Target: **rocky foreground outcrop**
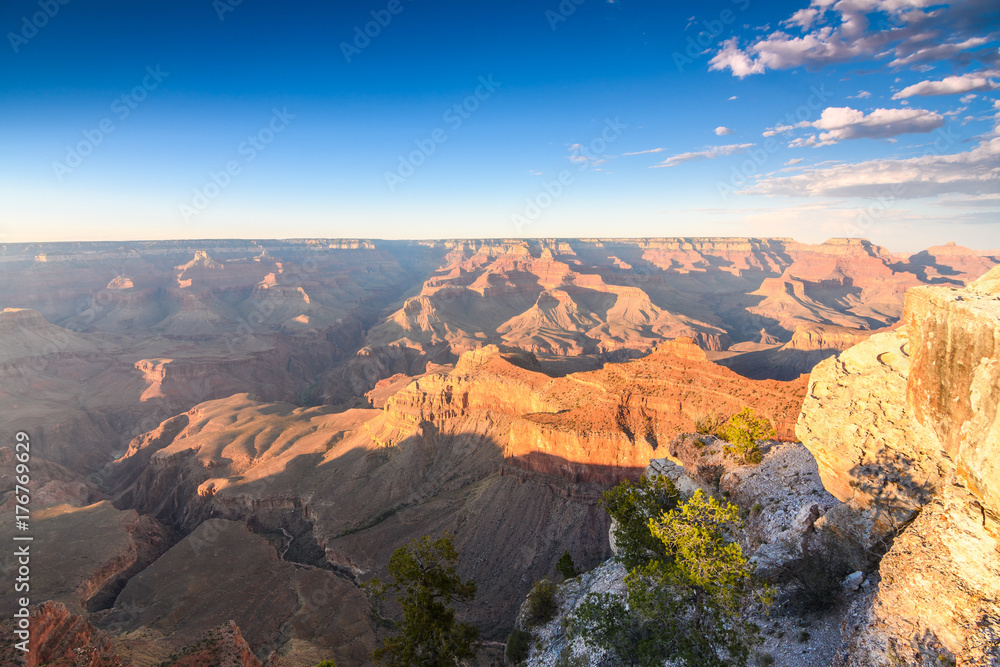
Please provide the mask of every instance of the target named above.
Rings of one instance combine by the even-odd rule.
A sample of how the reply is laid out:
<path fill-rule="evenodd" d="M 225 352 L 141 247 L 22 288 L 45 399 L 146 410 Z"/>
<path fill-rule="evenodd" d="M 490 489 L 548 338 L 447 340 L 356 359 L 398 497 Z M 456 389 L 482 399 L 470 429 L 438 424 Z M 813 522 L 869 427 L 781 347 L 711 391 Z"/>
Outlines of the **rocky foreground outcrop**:
<path fill-rule="evenodd" d="M 699 490 L 727 499 L 740 508 L 744 526 L 737 539 L 761 577 L 776 585 L 776 603 L 765 613 L 757 613 L 752 620 L 762 628 L 762 642 L 755 652 L 756 664 L 770 664 L 779 667 L 827 667 L 841 644 L 841 626 L 846 606 L 836 604 L 836 593 L 831 593 L 829 609 L 803 611 L 797 592 L 799 585 L 788 577 L 789 566 L 802 556 L 803 545 L 817 540 L 815 524 L 842 504 L 823 489 L 813 457 L 800 443 L 765 442 L 761 464 L 745 467 L 723 452 L 725 443 L 711 436 L 683 434 L 671 440 L 664 449 L 668 458 L 653 459 L 644 473 L 650 476 L 667 476 L 684 495 Z M 616 667 L 621 663 L 568 631 L 572 618 L 589 594 L 609 593 L 624 597 L 626 569 L 613 558 L 592 570 L 558 584 L 555 597 L 558 609 L 552 619 L 534 626 L 530 619 L 530 602 L 523 605 L 515 622 L 518 629 L 532 633 L 525 667 L 553 667 L 570 664 Z M 849 600 L 860 599 L 867 593 L 864 574 L 858 573 L 853 584 L 844 594 Z M 841 589 L 839 580 L 832 585 Z"/>
<path fill-rule="evenodd" d="M 994 269 L 966 288 L 918 287 L 906 294 L 905 325 L 892 333 L 879 334 L 834 359 L 823 362 L 814 371 L 796 433 L 815 456 L 827 490 L 848 503 L 855 519 L 845 531 L 874 550 L 891 546 L 880 563 L 881 584 L 865 622 L 858 624 L 850 646 L 841 657 L 843 665 L 935 664 L 939 657 L 965 665 L 1000 665 L 1000 497 L 1000 269 Z"/>

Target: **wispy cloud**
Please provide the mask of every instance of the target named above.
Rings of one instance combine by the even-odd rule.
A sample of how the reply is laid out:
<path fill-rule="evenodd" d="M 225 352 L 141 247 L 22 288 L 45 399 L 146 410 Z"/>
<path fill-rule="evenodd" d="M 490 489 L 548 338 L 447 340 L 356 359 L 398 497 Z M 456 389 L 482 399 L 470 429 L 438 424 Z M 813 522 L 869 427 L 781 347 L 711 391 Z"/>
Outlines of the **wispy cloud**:
<path fill-rule="evenodd" d="M 660 147 L 662 148 L 655 148 L 641 151 L 633 152 L 628 152 L 621 154 L 624 156 L 630 156 L 647 154 L 658 153 L 666 151 L 668 149 Z"/>
<path fill-rule="evenodd" d="M 793 176 L 769 176 L 761 179 L 742 193 L 755 194 L 797 196 L 889 197 L 895 199 L 912 199 L 948 194 L 954 194 L 992 197 L 1000 194 L 1000 112 L 993 131 L 971 150 L 955 153 L 944 153 L 953 142 L 943 132 L 940 141 L 923 156 L 904 159 L 878 159 L 849 164 L 845 163 L 806 169 Z M 994 106 L 1000 111 L 1000 100 Z"/>
<path fill-rule="evenodd" d="M 597 168 L 604 164 L 613 157 L 603 154 L 595 154 L 587 147 L 578 143 L 568 145 L 569 153 L 567 159 L 571 162 L 577 165 L 582 169 L 590 169 Z"/>
<path fill-rule="evenodd" d="M 970 195 L 955 194 L 941 197 L 938 201 L 932 203 L 937 206 L 961 208 L 996 208 L 1000 209 L 1000 194 Z"/>
<path fill-rule="evenodd" d="M 659 165 L 654 165 L 655 168 L 669 167 L 673 167 L 686 162 L 702 159 L 711 159 L 743 152 L 755 144 L 749 143 L 743 144 L 735 144 L 707 147 L 700 151 L 682 153 L 668 158 Z"/>

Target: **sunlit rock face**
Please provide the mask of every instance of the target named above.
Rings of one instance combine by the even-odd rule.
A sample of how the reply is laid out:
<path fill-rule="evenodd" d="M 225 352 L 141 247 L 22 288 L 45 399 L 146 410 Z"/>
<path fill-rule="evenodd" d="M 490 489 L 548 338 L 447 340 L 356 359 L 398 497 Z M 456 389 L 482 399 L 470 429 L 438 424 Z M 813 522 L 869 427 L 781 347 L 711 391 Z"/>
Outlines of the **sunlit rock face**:
<path fill-rule="evenodd" d="M 906 296 L 906 325 L 910 333 L 914 360 L 907 386 L 907 402 L 912 405 L 916 420 L 935 432 L 946 455 L 956 461 L 959 478 L 981 502 L 993 521 L 1000 519 L 1000 394 L 1000 268 L 996 268 L 964 289 L 916 288 Z"/>
<path fill-rule="evenodd" d="M 959 660 L 960 664 L 991 664 L 1000 657 L 1000 531 L 996 530 L 1000 507 L 1000 429 L 997 406 L 1000 402 L 1000 269 L 994 269 L 965 288 L 919 287 L 906 294 L 904 326 L 895 332 L 878 335 L 821 364 L 814 370 L 796 432 L 815 456 L 826 487 L 839 498 L 850 502 L 867 520 L 873 541 L 900 532 L 880 564 L 881 586 L 865 625 L 859 626 L 845 664 L 880 664 L 879 656 L 915 664 L 935 654 Z"/>

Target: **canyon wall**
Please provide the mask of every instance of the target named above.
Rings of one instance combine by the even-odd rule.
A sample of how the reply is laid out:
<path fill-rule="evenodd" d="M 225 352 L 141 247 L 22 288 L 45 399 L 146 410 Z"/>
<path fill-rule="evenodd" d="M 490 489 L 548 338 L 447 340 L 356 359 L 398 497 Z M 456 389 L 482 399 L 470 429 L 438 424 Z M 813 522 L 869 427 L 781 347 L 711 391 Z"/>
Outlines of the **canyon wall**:
<path fill-rule="evenodd" d="M 878 568 L 882 580 L 865 624 L 858 628 L 843 665 L 889 664 L 892 659 L 914 665 L 939 655 L 966 665 L 996 664 L 1000 657 L 1000 477 L 997 461 L 1000 449 L 1000 269 L 995 268 L 967 287 L 918 287 L 906 294 L 904 326 L 893 332 L 880 334 L 815 367 L 796 432 L 815 456 L 826 488 L 866 519 L 867 535 L 860 536 L 872 547 L 891 545 Z"/>

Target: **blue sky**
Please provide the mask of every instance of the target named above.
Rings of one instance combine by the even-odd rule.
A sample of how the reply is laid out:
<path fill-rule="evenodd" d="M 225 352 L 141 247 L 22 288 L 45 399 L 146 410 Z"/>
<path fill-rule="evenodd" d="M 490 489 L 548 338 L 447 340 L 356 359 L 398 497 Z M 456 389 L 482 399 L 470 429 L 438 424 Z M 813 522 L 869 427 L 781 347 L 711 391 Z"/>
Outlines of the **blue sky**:
<path fill-rule="evenodd" d="M 903 252 L 950 241 L 984 249 L 1000 248 L 999 10 L 992 1 L 937 4 L 921 0 L 714 1 L 692 4 L 629 0 L 471 2 L 398 0 L 347 3 L 186 0 L 159 3 L 11 0 L 0 9 L 0 241 L 317 236 L 395 238 L 554 236 L 787 236 L 813 242 L 836 236 L 864 236 Z"/>

